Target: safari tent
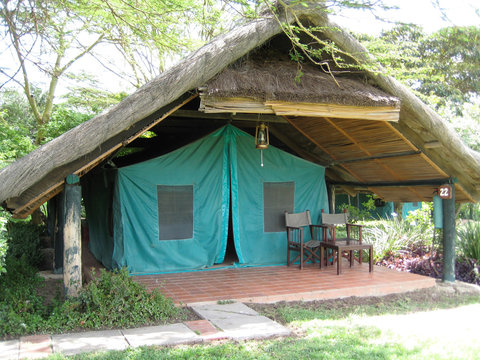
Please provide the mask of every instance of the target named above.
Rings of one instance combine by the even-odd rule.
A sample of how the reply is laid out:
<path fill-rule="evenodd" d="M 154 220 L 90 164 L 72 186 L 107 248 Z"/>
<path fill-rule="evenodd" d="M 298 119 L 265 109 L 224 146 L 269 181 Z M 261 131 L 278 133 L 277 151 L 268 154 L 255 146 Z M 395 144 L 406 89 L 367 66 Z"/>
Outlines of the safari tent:
<path fill-rule="evenodd" d="M 131 273 L 156 273 L 164 271 L 180 271 L 206 268 L 223 263 L 229 239 L 229 223 L 232 228 L 230 237 L 237 259 L 237 266 L 284 264 L 286 252 L 284 211 L 295 212 L 312 209 L 312 216 L 318 219 L 321 209 L 328 209 L 328 202 L 323 167 L 309 162 L 278 149 L 270 148 L 264 152 L 263 167 L 252 136 L 229 124 L 192 143 L 159 157 L 117 169 L 105 169 L 92 176 L 86 176 L 83 185 L 85 202 L 90 235 L 90 247 L 95 256 L 110 268 L 128 267 Z"/>
<path fill-rule="evenodd" d="M 316 211 L 333 205 L 336 193 L 370 192 L 385 201 L 407 202 L 432 201 L 440 186 L 447 184 L 453 190 L 450 198 L 444 201 L 446 249 L 454 249 L 454 202 L 473 202 L 480 199 L 480 155 L 466 146 L 442 118 L 422 102 L 407 88 L 389 76 L 374 61 L 363 46 L 348 33 L 331 22 L 323 10 L 313 5 L 278 9 L 276 16 L 268 13 L 219 36 L 132 94 L 108 111 L 74 128 L 0 171 L 0 203 L 17 217 L 25 217 L 48 200 L 65 197 L 66 210 L 58 210 L 57 215 L 66 230 L 80 215 L 67 216 L 70 203 L 80 206 L 78 194 L 69 202 L 69 189 L 78 185 L 76 177 L 81 178 L 85 206 L 92 216 L 88 222 L 92 230 L 90 246 L 101 260 L 113 266 L 127 265 L 140 272 L 196 268 L 220 262 L 224 253 L 226 228 L 232 229 L 239 262 L 252 265 L 284 262 L 281 241 L 282 232 L 265 232 L 268 218 L 266 193 L 276 199 L 275 191 L 291 197 L 292 191 L 268 189 L 268 183 L 294 183 L 294 209 Z M 290 61 L 291 43 L 280 25 L 299 21 L 317 26 L 316 37 L 332 43 L 369 66 L 361 70 L 340 72 L 328 57 L 320 65 Z M 262 152 L 266 163 L 262 169 L 252 138 L 259 122 L 269 125 L 271 148 Z M 66 255 L 72 246 L 78 246 L 77 232 L 68 230 L 63 238 Z M 171 206 L 161 207 L 160 198 L 169 203 L 178 198 L 182 211 L 169 213 Z M 126 147 L 140 151 L 123 156 Z M 227 224 L 227 213 L 231 214 L 232 225 Z M 78 273 L 78 268 L 68 267 L 72 273 Z M 166 233 L 159 229 L 168 222 Z M 151 265 L 162 262 L 161 269 Z M 142 137 L 148 131 L 155 136 Z M 193 218 L 193 225 L 183 226 Z"/>

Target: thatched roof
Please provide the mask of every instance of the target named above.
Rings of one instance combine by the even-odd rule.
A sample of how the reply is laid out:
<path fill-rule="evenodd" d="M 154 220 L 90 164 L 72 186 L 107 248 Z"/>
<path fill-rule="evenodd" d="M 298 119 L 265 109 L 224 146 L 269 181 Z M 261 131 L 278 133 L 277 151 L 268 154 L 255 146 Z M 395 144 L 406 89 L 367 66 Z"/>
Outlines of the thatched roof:
<path fill-rule="evenodd" d="M 275 77 L 269 78 L 266 65 L 256 64 L 251 66 L 254 72 L 268 78 L 263 89 L 257 81 L 258 97 L 275 98 L 277 103 L 268 105 L 274 110 L 271 119 L 273 136 L 301 156 L 328 166 L 327 173 L 330 179 L 353 191 L 358 187 L 377 192 L 387 200 L 419 201 L 431 199 L 433 185 L 453 177 L 457 178 L 458 201 L 480 200 L 480 157 L 463 143 L 440 117 L 394 79 L 376 72 L 362 74 L 376 87 L 354 80 L 337 78 L 342 87 L 334 87 L 327 74 L 308 65 L 307 75 L 294 92 L 285 85 L 294 74 L 277 71 Z M 133 141 L 146 130 L 172 120 L 189 119 L 181 124 L 201 124 L 194 121 L 205 116 L 191 107 L 199 87 L 235 96 L 251 90 L 243 85 L 252 81 L 252 72 L 245 77 L 238 68 L 230 67 L 223 73 L 226 68 L 282 32 L 278 20 L 271 16 L 266 16 L 241 26 L 215 39 L 186 58 L 173 68 L 154 79 L 108 111 L 60 136 L 0 171 L 0 202 L 18 217 L 27 215 L 44 202 L 62 190 L 65 177 L 72 173 L 83 175 L 114 155 L 117 150 Z M 401 103 L 399 123 L 355 119 L 334 121 L 327 115 L 300 117 L 283 113 L 281 100 L 288 98 L 290 103 L 297 99 L 309 102 L 328 102 L 332 104 L 353 104 L 357 102 L 374 106 L 386 103 L 398 108 L 398 98 Z M 342 49 L 368 61 L 368 53 L 352 36 L 331 24 L 322 10 L 302 7 L 295 12 L 299 17 L 324 28 L 323 36 L 333 41 Z M 231 114 L 211 114 L 207 118 L 213 122 L 219 119 L 245 120 L 244 116 Z M 395 188 L 388 185 L 394 182 L 405 184 Z M 328 84 L 323 92 L 318 83 Z M 393 143 L 396 152 L 387 151 Z M 279 20 L 293 22 L 293 18 Z M 395 160 L 396 166 L 389 167 Z"/>
<path fill-rule="evenodd" d="M 302 64 L 300 68 L 297 63 L 288 59 L 278 60 L 279 55 L 274 54 L 274 58 L 262 58 L 256 57 L 228 67 L 212 79 L 207 82 L 203 92 L 205 96 L 210 96 L 230 98 L 237 97 L 249 97 L 267 101 L 275 100 L 279 101 L 335 104 L 361 106 L 385 106 L 400 107 L 399 99 L 363 81 L 322 71 L 316 66 L 309 64 Z"/>

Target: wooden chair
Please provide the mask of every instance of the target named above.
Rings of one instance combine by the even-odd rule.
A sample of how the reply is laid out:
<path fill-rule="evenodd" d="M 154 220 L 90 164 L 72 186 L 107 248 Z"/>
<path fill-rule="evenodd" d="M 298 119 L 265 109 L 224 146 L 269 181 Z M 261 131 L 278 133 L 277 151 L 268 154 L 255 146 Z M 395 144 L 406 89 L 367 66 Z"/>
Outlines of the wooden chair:
<path fill-rule="evenodd" d="M 348 223 L 346 210 L 344 213 L 336 214 L 326 214 L 322 208 L 322 220 L 323 236 L 320 245 L 320 268 L 325 255 L 325 249 L 329 249 L 332 250 L 332 265 L 336 258 L 337 264 L 337 276 L 341 273 L 342 254 L 346 253 L 350 263 L 350 267 L 352 267 L 355 259 L 360 263 L 362 263 L 362 250 L 367 250 L 369 254 L 369 272 L 373 271 L 373 245 L 362 243 L 362 225 Z M 339 226 L 344 226 L 345 228 L 346 237 L 337 237 Z M 355 258 L 354 254 L 355 250 L 359 252 L 358 258 Z M 328 257 L 326 260 L 326 267 L 328 264 Z"/>
<path fill-rule="evenodd" d="M 310 211 L 306 210 L 305 212 L 299 213 L 291 213 L 285 212 L 286 227 L 288 244 L 287 251 L 287 266 L 288 266 L 300 259 L 300 269 L 303 269 L 305 263 L 311 260 L 315 263 L 315 259 L 321 260 L 319 255 L 320 243 L 320 239 L 323 231 L 323 227 L 319 225 L 312 225 L 310 215 Z M 304 229 L 309 227 L 311 239 L 307 241 L 304 241 Z M 290 255 L 290 254 L 291 250 L 299 253 L 292 261 Z"/>

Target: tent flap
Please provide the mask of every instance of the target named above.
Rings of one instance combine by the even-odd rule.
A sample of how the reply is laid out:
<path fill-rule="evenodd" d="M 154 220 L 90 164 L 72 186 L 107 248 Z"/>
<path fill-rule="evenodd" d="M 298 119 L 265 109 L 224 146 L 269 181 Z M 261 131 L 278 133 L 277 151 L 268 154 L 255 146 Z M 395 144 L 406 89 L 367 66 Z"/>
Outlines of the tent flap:
<path fill-rule="evenodd" d="M 324 175 L 325 171 L 323 167 L 306 161 L 271 146 L 263 152 L 263 160 L 264 166 L 261 166 L 260 151 L 256 149 L 253 137 L 234 129 L 236 141 L 231 142 L 231 153 L 237 155 L 231 157 L 232 189 L 234 234 L 237 253 L 240 263 L 251 265 L 286 264 L 287 244 L 285 232 L 284 211 L 301 212 L 310 209 L 313 223 L 319 223 L 321 209 L 328 209 L 328 201 Z M 267 210 L 274 209 L 273 213 Z M 306 231 L 307 240 L 309 235 Z"/>

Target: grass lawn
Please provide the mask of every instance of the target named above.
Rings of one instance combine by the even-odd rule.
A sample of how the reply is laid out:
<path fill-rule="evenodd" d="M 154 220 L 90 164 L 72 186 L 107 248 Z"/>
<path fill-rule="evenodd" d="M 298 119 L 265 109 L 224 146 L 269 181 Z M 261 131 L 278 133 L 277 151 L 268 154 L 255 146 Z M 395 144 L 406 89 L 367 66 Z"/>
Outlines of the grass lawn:
<path fill-rule="evenodd" d="M 438 289 L 380 298 L 357 298 L 312 302 L 283 303 L 272 305 L 255 305 L 257 310 L 293 329 L 297 335 L 293 337 L 236 343 L 230 342 L 191 346 L 181 346 L 173 348 L 161 348 L 147 347 L 93 354 L 84 354 L 72 358 L 81 360 L 92 359 L 104 360 L 109 359 L 410 359 L 480 359 L 480 343 L 478 339 L 478 322 L 480 318 L 480 292 L 454 292 L 443 289 Z M 48 359 L 65 359 L 60 355 L 53 355 Z"/>

